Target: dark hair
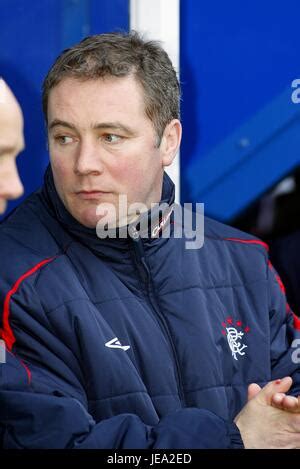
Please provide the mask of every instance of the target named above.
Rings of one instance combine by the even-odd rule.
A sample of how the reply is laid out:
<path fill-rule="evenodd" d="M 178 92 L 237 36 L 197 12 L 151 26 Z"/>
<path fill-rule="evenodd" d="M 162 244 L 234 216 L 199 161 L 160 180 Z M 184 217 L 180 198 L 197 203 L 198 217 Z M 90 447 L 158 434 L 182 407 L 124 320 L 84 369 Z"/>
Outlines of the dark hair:
<path fill-rule="evenodd" d="M 109 76 L 122 77 L 132 74 L 142 86 L 145 94 L 145 113 L 152 122 L 160 140 L 165 128 L 172 119 L 179 118 L 180 85 L 170 59 L 166 53 L 157 41 L 145 41 L 138 32 L 133 31 L 129 33 L 112 33 L 89 36 L 74 46 L 63 51 L 49 71 L 43 83 L 43 110 L 47 121 L 48 100 L 50 91 L 66 77 L 72 77 L 83 80 L 95 79 Z"/>

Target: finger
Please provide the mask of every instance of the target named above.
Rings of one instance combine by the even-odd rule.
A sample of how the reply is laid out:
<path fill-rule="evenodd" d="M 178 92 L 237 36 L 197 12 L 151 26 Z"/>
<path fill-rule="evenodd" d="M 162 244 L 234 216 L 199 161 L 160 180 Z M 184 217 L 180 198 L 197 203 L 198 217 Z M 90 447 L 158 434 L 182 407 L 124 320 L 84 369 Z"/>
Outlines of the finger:
<path fill-rule="evenodd" d="M 300 411 L 300 404 L 298 398 L 297 398 L 293 396 L 284 396 L 282 403 L 284 409 L 289 410 L 287 411 L 299 413 Z"/>
<path fill-rule="evenodd" d="M 275 393 L 271 398 L 271 405 L 279 409 L 284 409 L 283 402 L 285 395 L 284 393 Z"/>
<path fill-rule="evenodd" d="M 262 389 L 258 384 L 254 383 L 253 383 L 248 386 L 248 401 L 249 401 L 255 397 L 261 390 Z"/>
<path fill-rule="evenodd" d="M 257 397 L 260 399 L 262 399 L 269 404 L 271 404 L 272 398 L 275 393 L 286 393 L 290 388 L 292 384 L 292 378 L 290 377 L 286 377 L 284 378 L 269 382 L 258 394 Z"/>
<path fill-rule="evenodd" d="M 272 396 L 271 404 L 275 407 L 286 411 L 287 411 L 295 413 L 299 413 L 300 411 L 300 401 L 297 397 L 291 396 L 286 396 L 285 394 L 281 393 L 277 393 Z"/>

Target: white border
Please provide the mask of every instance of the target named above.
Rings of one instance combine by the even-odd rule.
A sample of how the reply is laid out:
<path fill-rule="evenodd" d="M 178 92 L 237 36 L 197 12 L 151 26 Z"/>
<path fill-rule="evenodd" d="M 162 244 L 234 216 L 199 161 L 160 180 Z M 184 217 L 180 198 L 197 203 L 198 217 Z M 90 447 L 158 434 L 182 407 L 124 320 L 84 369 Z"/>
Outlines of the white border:
<path fill-rule="evenodd" d="M 179 48 L 180 34 L 179 17 L 180 13 L 179 4 L 180 0 L 130 0 L 130 28 L 145 34 L 147 38 L 161 41 L 164 48 L 167 52 L 172 61 L 173 65 L 179 76 Z M 176 155 L 173 165 L 166 170 L 175 184 L 176 190 L 176 201 L 179 202 L 180 194 L 180 163 L 179 154 Z"/>

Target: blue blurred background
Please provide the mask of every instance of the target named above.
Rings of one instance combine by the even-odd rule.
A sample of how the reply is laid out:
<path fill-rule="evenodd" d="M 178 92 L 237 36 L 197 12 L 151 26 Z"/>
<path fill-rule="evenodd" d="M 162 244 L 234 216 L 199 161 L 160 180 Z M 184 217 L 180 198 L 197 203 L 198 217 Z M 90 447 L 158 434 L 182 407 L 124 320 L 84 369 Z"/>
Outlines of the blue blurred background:
<path fill-rule="evenodd" d="M 218 0 L 212 1 L 182 0 L 180 8 L 180 61 L 183 96 L 182 100 L 183 140 L 181 151 L 181 202 L 205 201 L 207 213 L 223 221 L 239 224 L 242 228 L 251 229 L 259 213 L 259 201 L 282 179 L 293 172 L 300 162 L 300 106 L 291 102 L 291 82 L 300 76 L 300 61 L 298 47 L 300 8 L 299 0 L 276 1 L 248 0 Z M 0 0 L 0 74 L 7 80 L 24 109 L 26 148 L 18 162 L 27 195 L 39 187 L 48 160 L 45 131 L 41 107 L 41 85 L 46 72 L 62 49 L 71 45 L 87 35 L 120 29 L 129 30 L 129 0 L 16 0 Z M 19 202 L 10 202 L 10 210 Z"/>

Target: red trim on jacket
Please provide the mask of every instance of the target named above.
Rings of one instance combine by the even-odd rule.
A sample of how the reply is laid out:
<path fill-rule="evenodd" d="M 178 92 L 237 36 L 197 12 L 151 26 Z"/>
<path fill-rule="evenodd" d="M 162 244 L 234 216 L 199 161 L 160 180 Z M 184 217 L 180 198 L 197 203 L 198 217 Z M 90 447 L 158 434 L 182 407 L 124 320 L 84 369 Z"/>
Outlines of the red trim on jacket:
<path fill-rule="evenodd" d="M 294 321 L 294 327 L 295 329 L 300 331 L 300 318 L 293 313 Z"/>
<path fill-rule="evenodd" d="M 26 372 L 28 379 L 28 383 L 30 386 L 31 380 L 31 372 L 27 365 L 19 358 L 12 352 L 7 349 L 6 348 L 6 352 L 13 356 L 14 358 L 15 359 L 22 365 Z M 4 343 L 5 345 L 5 342 Z"/>
<path fill-rule="evenodd" d="M 30 385 L 31 382 L 31 372 L 29 368 L 23 361 L 24 360 L 20 360 L 21 363 L 23 367 L 24 367 L 28 377 L 28 381 Z"/>
<path fill-rule="evenodd" d="M 224 240 L 238 242 L 246 244 L 255 244 L 263 246 L 267 251 L 269 251 L 269 247 L 268 244 L 260 240 L 252 239 L 248 240 L 239 238 L 224 238 Z"/>
<path fill-rule="evenodd" d="M 286 304 L 286 313 L 288 314 L 292 314 L 293 316 L 293 323 L 294 329 L 299 330 L 300 330 L 300 318 L 293 312 L 288 303 L 287 301 Z M 285 295 L 286 295 L 286 290 L 284 285 L 279 275 L 277 274 L 275 269 L 273 265 L 269 259 L 268 263 L 268 267 L 274 271 L 275 278 L 280 288 L 281 292 Z"/>
<path fill-rule="evenodd" d="M 40 269 L 41 267 L 50 262 L 55 258 L 53 257 L 44 260 L 40 262 L 21 276 L 15 283 L 11 290 L 7 294 L 5 298 L 3 310 L 3 327 L 0 331 L 0 337 L 5 341 L 7 349 L 11 351 L 14 344 L 16 340 L 13 332 L 9 322 L 10 310 L 10 302 L 11 298 L 17 291 L 22 282 L 28 277 L 32 275 Z"/>

